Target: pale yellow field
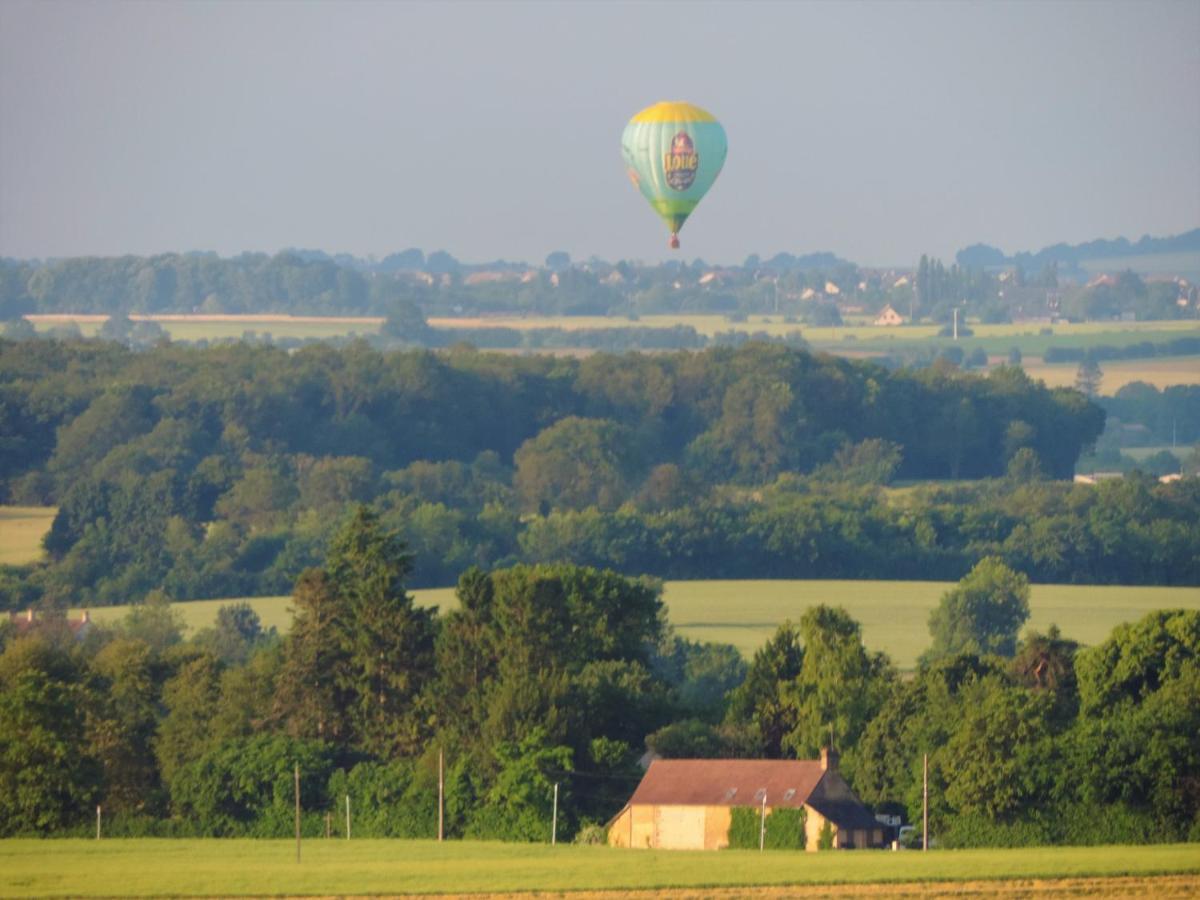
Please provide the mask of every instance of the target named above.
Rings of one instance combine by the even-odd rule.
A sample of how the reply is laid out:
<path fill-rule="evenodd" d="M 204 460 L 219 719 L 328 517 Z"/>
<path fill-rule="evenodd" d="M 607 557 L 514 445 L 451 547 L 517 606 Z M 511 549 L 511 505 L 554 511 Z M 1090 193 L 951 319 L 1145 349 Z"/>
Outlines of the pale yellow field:
<path fill-rule="evenodd" d="M 1136 381 L 1146 382 L 1160 389 L 1176 385 L 1200 385 L 1200 357 L 1190 356 L 1186 357 L 1164 357 L 1145 359 L 1104 361 L 1100 363 L 1103 376 L 1100 386 L 1100 392 L 1105 395 L 1112 395 L 1123 386 Z M 1044 381 L 1048 387 L 1074 387 L 1078 363 L 1048 364 L 1026 360 L 1021 365 L 1030 377 Z"/>
<path fill-rule="evenodd" d="M 50 527 L 57 512 L 55 507 L 32 507 L 0 506 L 0 564 L 19 565 L 39 560 L 43 554 L 41 540 Z"/>
<path fill-rule="evenodd" d="M 864 642 L 869 649 L 885 651 L 901 669 L 911 669 L 929 644 L 928 617 L 951 583 L 939 582 L 802 580 L 791 581 L 667 581 L 663 591 L 669 619 L 677 634 L 693 640 L 734 644 L 748 659 L 786 619 L 797 623 L 807 608 L 819 604 L 842 606 L 862 624 Z M 1200 609 L 1200 588 L 1051 585 L 1032 586 L 1030 627 L 1043 632 L 1056 623 L 1065 635 L 1090 646 L 1105 640 L 1117 624 L 1136 620 L 1152 610 L 1167 608 Z M 290 596 L 247 598 L 265 625 L 286 633 L 291 627 Z M 189 601 L 177 604 L 190 631 L 212 625 L 219 608 L 238 599 Z M 417 603 L 446 611 L 458 605 L 452 588 L 413 590 Z M 116 622 L 126 614 L 128 606 L 94 609 L 91 614 L 97 622 Z"/>
<path fill-rule="evenodd" d="M 195 341 L 200 340 L 241 339 L 246 332 L 270 335 L 274 338 L 336 338 L 351 334 L 370 335 L 377 334 L 384 319 L 377 317 L 338 317 L 296 316 L 274 314 L 252 315 L 134 315 L 129 316 L 131 321 L 152 321 L 160 325 L 173 340 Z M 95 336 L 108 317 L 103 315 L 64 314 L 25 316 L 38 330 L 45 332 L 55 327 L 74 322 L 85 337 Z"/>

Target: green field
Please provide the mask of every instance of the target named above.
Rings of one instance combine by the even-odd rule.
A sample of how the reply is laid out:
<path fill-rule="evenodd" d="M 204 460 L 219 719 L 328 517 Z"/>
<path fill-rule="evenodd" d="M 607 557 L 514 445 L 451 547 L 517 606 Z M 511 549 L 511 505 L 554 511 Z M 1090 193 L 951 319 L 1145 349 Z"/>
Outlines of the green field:
<path fill-rule="evenodd" d="M 57 510 L 53 507 L 34 507 L 0 506 L 0 564 L 17 565 L 33 562 L 41 557 L 43 553 L 41 542 L 44 535 L 50 528 Z"/>
<path fill-rule="evenodd" d="M 866 647 L 886 652 L 901 669 L 911 669 L 929 644 L 928 615 L 951 583 L 891 581 L 830 581 L 678 581 L 665 583 L 664 598 L 672 625 L 680 635 L 694 640 L 731 643 L 749 658 L 787 618 L 796 622 L 808 607 L 821 603 L 845 607 L 862 625 Z M 1029 626 L 1042 631 L 1057 623 L 1065 635 L 1090 646 L 1103 641 L 1117 624 L 1135 620 L 1158 608 L 1200 609 L 1200 588 L 1033 585 Z M 286 633 L 290 626 L 290 596 L 247 599 L 265 624 Z M 211 625 L 220 606 L 236 601 L 227 599 L 179 603 L 189 630 Z M 456 605 L 452 588 L 412 591 L 419 603 L 447 610 Z M 123 617 L 129 607 L 110 607 L 91 611 L 97 622 L 113 622 Z"/>
<path fill-rule="evenodd" d="M 1200 872 L 1200 848 L 1194 845 L 903 852 L 707 852 L 623 850 L 605 847 L 526 845 L 487 842 L 311 839 L 303 843 L 298 864 L 294 840 L 19 840 L 0 841 L 0 897 L 325 896 L 513 891 L 644 890 L 691 887 L 845 884 L 1050 878 L 1124 875 L 1143 876 Z"/>

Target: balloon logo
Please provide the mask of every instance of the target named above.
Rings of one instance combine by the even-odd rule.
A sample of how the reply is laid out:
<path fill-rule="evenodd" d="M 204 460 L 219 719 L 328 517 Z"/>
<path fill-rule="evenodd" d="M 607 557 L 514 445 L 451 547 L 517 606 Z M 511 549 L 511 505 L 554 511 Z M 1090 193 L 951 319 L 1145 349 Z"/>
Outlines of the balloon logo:
<path fill-rule="evenodd" d="M 686 102 L 660 102 L 637 113 L 626 126 L 622 138 L 622 150 L 630 179 L 666 224 L 671 234 L 669 246 L 679 248 L 678 232 L 712 185 L 724 164 L 727 148 L 725 132 L 719 122 L 707 111 Z"/>

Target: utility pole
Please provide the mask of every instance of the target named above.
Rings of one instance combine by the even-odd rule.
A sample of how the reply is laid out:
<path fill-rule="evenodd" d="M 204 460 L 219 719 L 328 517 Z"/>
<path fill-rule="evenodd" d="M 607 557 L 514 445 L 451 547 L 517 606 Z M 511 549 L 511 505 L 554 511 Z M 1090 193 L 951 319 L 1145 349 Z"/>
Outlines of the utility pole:
<path fill-rule="evenodd" d="M 444 767 L 443 749 L 439 748 L 438 789 L 438 842 L 444 841 Z"/>
<path fill-rule="evenodd" d="M 349 840 L 351 836 L 351 806 L 348 792 L 345 796 L 345 809 L 346 831 L 346 839 Z"/>
<path fill-rule="evenodd" d="M 953 338 L 956 342 L 958 339 L 958 307 L 953 308 Z"/>
<path fill-rule="evenodd" d="M 299 864 L 301 860 L 300 788 L 300 772 L 298 762 L 296 762 L 294 770 L 295 824 L 296 854 L 296 860 Z"/>
<path fill-rule="evenodd" d="M 559 788 L 559 784 L 555 782 L 554 787 L 553 802 L 552 825 L 552 846 L 556 846 L 557 816 L 557 812 Z"/>
<path fill-rule="evenodd" d="M 763 851 L 765 843 L 765 818 L 766 796 L 766 792 L 764 788 L 760 816 L 760 852 Z"/>
<path fill-rule="evenodd" d="M 922 831 L 922 850 L 927 852 L 929 839 L 928 832 L 928 754 L 925 753 L 923 759 L 923 786 L 922 809 L 923 824 Z"/>
<path fill-rule="evenodd" d="M 97 804 L 96 811 L 96 839 L 101 840 L 101 806 Z"/>

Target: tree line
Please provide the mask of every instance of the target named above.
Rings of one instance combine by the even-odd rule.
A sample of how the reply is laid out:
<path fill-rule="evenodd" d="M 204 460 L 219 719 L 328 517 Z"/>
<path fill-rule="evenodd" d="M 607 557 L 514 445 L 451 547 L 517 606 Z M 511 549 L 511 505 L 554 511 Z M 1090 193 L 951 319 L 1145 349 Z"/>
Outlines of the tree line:
<path fill-rule="evenodd" d="M 0 599 L 10 609 L 38 600 L 87 604 L 127 603 L 157 589 L 187 599 L 286 592 L 300 572 L 324 558 L 336 519 L 347 503 L 368 502 L 416 553 L 414 585 L 446 585 L 470 565 L 571 561 L 662 577 L 959 577 L 982 556 L 996 554 L 1042 581 L 1196 584 L 1197 491 L 1191 481 L 1164 486 L 1142 478 L 1093 488 L 1066 484 L 1079 451 L 1100 433 L 1103 412 L 1073 390 L 1048 390 L 1011 368 L 980 377 L 944 367 L 911 373 L 759 344 L 676 355 L 515 358 L 467 351 L 382 353 L 360 345 L 297 352 L 242 346 L 201 349 L 170 346 L 135 354 L 110 343 L 6 343 L 0 356 L 0 414 L 5 442 L 0 481 L 7 502 L 58 505 L 43 564 L 0 570 Z M 892 492 L 883 487 L 895 477 L 977 478 Z"/>
<path fill-rule="evenodd" d="M 1166 841 L 1199 839 L 1200 613 L 1165 610 L 1120 627 L 1098 647 L 1083 649 L 1056 631 L 1016 637 L 1028 614 L 1028 580 L 996 558 L 985 558 L 945 596 L 930 618 L 931 644 L 914 678 L 901 678 L 886 657 L 863 646 L 860 626 L 841 609 L 817 605 L 781 628 L 748 664 L 728 645 L 689 642 L 669 632 L 657 581 L 566 564 L 467 570 L 458 581 L 456 608 L 441 614 L 415 606 L 405 587 L 412 559 L 398 536 L 363 506 L 344 518 L 321 565 L 305 570 L 293 588 L 294 626 L 285 638 L 266 632 L 246 605 L 224 606 L 213 626 L 183 641 L 178 614 L 159 598 L 135 607 L 120 627 L 75 635 L 62 619 L 0 626 L 0 834 L 88 834 L 100 804 L 108 835 L 284 836 L 292 833 L 292 767 L 299 764 L 306 834 L 323 834 L 327 815 L 351 798 L 355 836 L 433 837 L 436 833 L 438 757 L 445 758 L 445 830 L 449 837 L 547 841 L 557 784 L 559 839 L 603 840 L 603 823 L 624 804 L 640 777 L 639 758 L 648 750 L 665 757 L 812 758 L 834 733 L 847 779 L 876 811 L 919 817 L 921 756 L 930 754 L 932 832 L 946 846 Z"/>
<path fill-rule="evenodd" d="M 949 323 L 954 312 L 992 322 L 1062 316 L 1099 320 L 1128 314 L 1140 319 L 1176 319 L 1196 317 L 1196 288 L 1173 282 L 1149 281 L 1129 270 L 1099 284 L 1060 283 L 1054 262 L 1028 277 L 1020 265 L 1007 272 L 980 265 L 948 265 L 924 255 L 908 272 L 864 268 L 826 253 L 798 258 L 785 253 L 766 260 L 751 255 L 741 265 L 715 266 L 698 259 L 657 264 L 593 259 L 573 264 L 565 254 L 552 254 L 541 268 L 500 261 L 479 265 L 465 265 L 447 254 L 412 252 L 374 263 L 308 251 L 287 250 L 276 254 L 246 253 L 224 259 L 210 253 L 163 254 L 147 257 L 82 257 L 43 261 L 0 259 L 0 323 L 31 313 L 98 313 L 114 315 L 169 313 L 283 313 L 313 315 L 389 315 L 400 305 L 413 305 L 429 316 L 470 316 L 498 314 L 639 316 L 653 314 L 781 315 L 816 325 L 836 323 L 839 304 L 874 313 L 889 304 L 909 318 Z"/>

